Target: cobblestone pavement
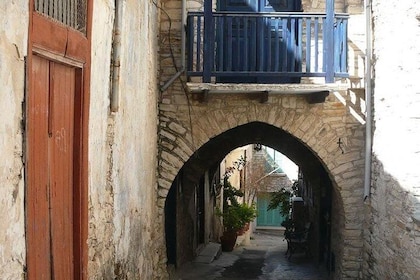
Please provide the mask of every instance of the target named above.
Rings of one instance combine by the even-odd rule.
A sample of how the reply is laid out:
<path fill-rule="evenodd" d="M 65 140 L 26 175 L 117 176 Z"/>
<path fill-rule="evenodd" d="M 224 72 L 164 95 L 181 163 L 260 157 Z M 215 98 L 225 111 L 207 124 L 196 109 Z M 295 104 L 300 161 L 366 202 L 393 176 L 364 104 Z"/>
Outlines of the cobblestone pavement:
<path fill-rule="evenodd" d="M 171 277 L 171 279 L 194 280 L 204 279 L 211 280 L 229 279 L 234 280 L 250 279 L 267 280 L 321 280 L 328 279 L 327 273 L 313 264 L 304 254 L 297 254 L 292 256 L 290 261 L 285 256 L 287 245 L 283 238 L 282 234 L 278 232 L 267 232 L 259 231 L 254 234 L 250 245 L 236 247 L 233 252 L 223 252 L 219 258 L 210 264 L 194 263 L 189 263 L 179 270 L 176 276 Z"/>

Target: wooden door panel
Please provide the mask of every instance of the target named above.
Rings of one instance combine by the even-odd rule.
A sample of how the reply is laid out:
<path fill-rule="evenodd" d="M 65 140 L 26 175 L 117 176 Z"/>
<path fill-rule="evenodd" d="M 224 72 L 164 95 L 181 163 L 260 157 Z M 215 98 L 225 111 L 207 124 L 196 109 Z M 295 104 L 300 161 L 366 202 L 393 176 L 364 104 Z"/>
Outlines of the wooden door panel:
<path fill-rule="evenodd" d="M 284 220 L 286 218 L 281 215 L 280 214 L 280 210 L 279 208 L 271 210 L 268 210 L 268 206 L 270 201 L 270 194 L 268 193 L 258 194 L 257 205 L 258 213 L 257 222 L 257 226 L 270 226 L 279 227 Z"/>
<path fill-rule="evenodd" d="M 28 251 L 32 253 L 28 255 L 28 261 L 29 273 L 32 279 L 51 279 L 50 258 L 49 260 L 50 245 L 49 238 L 50 234 L 49 227 L 50 223 L 49 208 L 48 170 L 46 167 L 48 163 L 48 155 L 45 151 L 48 146 L 48 132 L 49 68 L 49 64 L 48 60 L 35 56 L 32 59 L 32 72 L 31 87 L 33 90 L 33 94 L 29 94 L 28 101 L 29 105 L 28 118 L 31 125 L 28 128 L 28 162 L 27 166 L 28 170 L 27 208 L 28 244 Z"/>
<path fill-rule="evenodd" d="M 53 62 L 38 56 L 33 56 L 32 60 L 31 85 L 32 91 L 28 99 L 29 105 L 28 148 L 28 196 L 27 200 L 28 242 L 28 279 L 74 279 L 74 224 L 73 207 L 74 187 L 74 149 L 74 105 L 76 89 L 76 68 Z"/>
<path fill-rule="evenodd" d="M 54 261 L 53 266 L 54 275 L 58 279 L 73 279 L 73 188 L 73 149 L 74 135 L 73 131 L 74 111 L 75 75 L 75 69 L 58 63 L 50 63 L 50 107 L 51 111 L 50 116 L 50 121 L 51 125 L 49 138 L 50 170 L 51 223 L 52 253 Z"/>
<path fill-rule="evenodd" d="M 83 32 L 76 31 L 73 26 L 53 19 L 56 15 L 55 11 L 64 12 L 66 4 L 57 4 L 57 0 L 39 1 L 29 0 L 28 73 L 29 87 L 27 95 L 27 133 L 26 174 L 27 178 L 26 193 L 27 279 L 87 279 L 87 200 L 88 190 L 87 170 L 88 160 L 87 141 L 89 106 L 90 58 L 92 0 L 83 1 L 85 14 L 79 14 L 83 17 L 84 25 Z M 38 9 L 40 5 L 52 5 L 48 11 Z M 77 4 L 80 0 L 72 0 L 63 2 Z"/>

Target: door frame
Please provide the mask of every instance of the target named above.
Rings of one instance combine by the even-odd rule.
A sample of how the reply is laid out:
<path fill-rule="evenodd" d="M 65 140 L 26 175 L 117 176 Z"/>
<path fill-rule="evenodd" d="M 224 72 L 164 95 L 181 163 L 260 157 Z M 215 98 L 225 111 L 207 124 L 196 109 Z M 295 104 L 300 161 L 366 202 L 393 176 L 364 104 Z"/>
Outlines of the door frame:
<path fill-rule="evenodd" d="M 75 209 L 78 213 L 80 219 L 78 224 L 79 226 L 73 230 L 78 232 L 79 240 L 74 241 L 76 252 L 75 254 L 80 258 L 74 260 L 74 266 L 76 269 L 75 279 L 87 279 L 88 253 L 88 247 L 87 243 L 88 233 L 88 139 L 89 117 L 90 90 L 90 74 L 91 36 L 93 0 L 87 0 L 86 27 L 86 34 L 74 30 L 69 27 L 48 18 L 40 14 L 34 10 L 34 0 L 29 0 L 29 17 L 28 50 L 26 69 L 25 116 L 29 116 L 29 94 L 33 93 L 32 84 L 32 59 L 34 55 L 43 57 L 53 61 L 76 67 L 76 86 L 82 88 L 82 93 L 79 98 L 75 98 L 75 114 L 81 117 L 75 119 L 76 124 L 74 133 L 75 147 L 78 151 L 74 153 L 74 177 L 75 195 L 77 199 L 74 204 L 79 209 Z M 28 147 L 32 144 L 28 142 L 28 129 L 25 133 L 26 144 L 25 153 L 25 198 L 28 194 L 28 188 L 31 184 L 28 174 L 28 165 L 32 164 L 28 158 Z M 25 201 L 25 226 L 28 221 L 28 209 L 27 201 Z M 25 127 L 31 126 L 31 119 L 25 118 Z M 28 248 L 28 229 L 26 226 L 26 248 Z M 26 260 L 27 264 L 30 257 L 27 250 Z"/>

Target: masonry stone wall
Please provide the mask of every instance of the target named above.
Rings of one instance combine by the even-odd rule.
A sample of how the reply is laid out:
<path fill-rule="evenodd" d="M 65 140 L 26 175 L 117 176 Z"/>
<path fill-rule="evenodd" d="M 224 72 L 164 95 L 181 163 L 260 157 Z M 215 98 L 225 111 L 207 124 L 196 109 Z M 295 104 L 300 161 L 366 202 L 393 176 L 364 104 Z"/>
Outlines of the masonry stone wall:
<path fill-rule="evenodd" d="M 158 180 L 159 205 L 163 205 L 172 182 L 183 165 L 196 150 L 216 136 L 230 129 L 249 122 L 256 121 L 271 124 L 290 133 L 310 148 L 321 161 L 332 179 L 334 189 L 333 193 L 332 240 L 335 256 L 336 266 L 335 279 L 356 279 L 362 277 L 361 273 L 363 253 L 362 229 L 363 219 L 364 116 L 362 111 L 363 91 L 355 90 L 336 92 L 330 95 L 325 104 L 309 105 L 303 98 L 290 96 L 270 96 L 267 104 L 261 104 L 240 94 L 218 95 L 210 96 L 207 103 L 199 103 L 186 93 L 186 83 L 178 80 L 160 95 L 159 116 L 159 156 Z M 161 1 L 164 12 L 161 17 L 160 38 L 160 84 L 164 85 L 180 68 L 181 10 L 181 1 Z M 364 46 L 363 41 L 364 25 L 360 23 L 356 29 L 349 28 L 349 35 L 355 35 L 354 40 L 350 72 L 352 76 L 363 77 Z M 359 0 L 352 1 L 335 1 L 336 12 L 351 12 L 355 22 L 360 22 L 363 11 L 363 3 Z M 305 11 L 325 12 L 325 1 L 303 1 Z M 187 1 L 187 10 L 196 11 L 202 10 L 202 1 Z M 343 155 L 337 145 L 338 138 L 345 142 Z M 362 81 L 356 78 L 352 87 L 361 87 Z M 163 215 L 160 220 L 163 224 Z"/>
<path fill-rule="evenodd" d="M 190 100 L 191 106 L 187 105 L 187 97 L 183 102 L 179 102 L 179 97 L 173 96 L 160 106 L 159 189 L 159 200 L 164 201 L 171 184 L 178 172 L 194 151 L 216 136 L 230 129 L 249 122 L 256 121 L 267 123 L 284 130 L 295 136 L 312 150 L 324 164 L 329 172 L 337 195 L 333 211 L 338 226 L 333 233 L 333 246 L 337 251 L 337 277 L 358 275 L 361 265 L 361 259 L 363 243 L 358 240 L 353 242 L 353 236 L 357 233 L 362 234 L 363 208 L 363 155 L 364 133 L 363 126 L 349 113 L 348 108 L 339 101 L 334 94 L 329 97 L 325 104 L 309 105 L 304 98 L 289 96 L 270 96 L 267 104 L 261 104 L 242 95 L 238 94 L 226 95 L 211 95 L 207 103 Z M 342 154 L 336 143 L 340 137 L 344 143 L 345 154 Z M 348 266 L 349 261 L 359 265 Z M 336 93 L 341 96 L 346 93 Z"/>
<path fill-rule="evenodd" d="M 251 185 L 246 188 L 256 189 L 260 192 L 274 192 L 278 191 L 282 188 L 291 188 L 292 183 L 285 173 L 279 173 L 275 172 L 269 175 L 269 173 L 277 167 L 274 165 L 271 166 L 267 161 L 268 156 L 264 150 L 258 151 L 253 151 L 253 155 L 251 160 L 249 163 L 249 168 L 246 170 L 250 173 L 247 175 L 247 179 Z M 270 166 L 270 168 L 266 168 L 266 166 Z"/>
<path fill-rule="evenodd" d="M 420 1 L 383 1 L 373 0 L 372 4 L 373 22 L 373 56 L 374 78 L 373 100 L 374 106 L 373 164 L 371 198 L 367 210 L 372 219 L 367 220 L 368 234 L 366 238 L 366 274 L 369 279 L 420 279 L 420 174 L 418 169 L 420 165 L 420 144 L 418 140 L 420 135 L 420 85 L 419 78 L 420 52 L 418 45 L 420 38 Z"/>
<path fill-rule="evenodd" d="M 28 21 L 28 4 L 26 0 L 0 1 L 0 94 L 1 98 L 0 107 L 0 151 L 1 155 L 0 168 L 0 219 L 1 223 L 0 232 L 0 274 L 2 279 L 24 279 L 24 275 L 26 259 L 24 214 L 24 164 L 23 143 L 24 123 L 25 62 L 24 60 L 27 53 Z"/>

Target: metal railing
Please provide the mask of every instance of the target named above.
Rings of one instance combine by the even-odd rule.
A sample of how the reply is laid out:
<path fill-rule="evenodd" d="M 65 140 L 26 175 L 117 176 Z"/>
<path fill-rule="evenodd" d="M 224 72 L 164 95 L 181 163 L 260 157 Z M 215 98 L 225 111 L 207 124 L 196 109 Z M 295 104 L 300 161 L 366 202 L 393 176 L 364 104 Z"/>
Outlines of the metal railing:
<path fill-rule="evenodd" d="M 335 14 L 333 21 L 329 26 L 326 14 L 306 13 L 252 13 L 230 12 L 212 12 L 211 17 L 206 20 L 211 23 L 205 26 L 204 12 L 189 12 L 187 18 L 187 76 L 202 76 L 204 82 L 208 82 L 213 77 L 220 81 L 276 83 L 299 81 L 301 77 L 325 77 L 328 83 L 335 77 L 347 77 L 347 34 L 348 14 Z"/>

